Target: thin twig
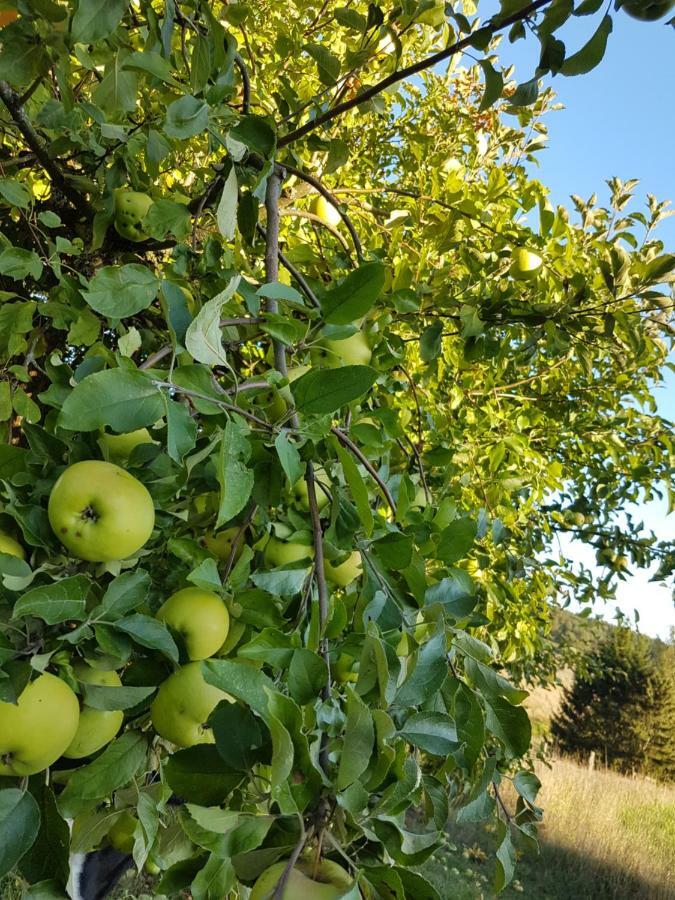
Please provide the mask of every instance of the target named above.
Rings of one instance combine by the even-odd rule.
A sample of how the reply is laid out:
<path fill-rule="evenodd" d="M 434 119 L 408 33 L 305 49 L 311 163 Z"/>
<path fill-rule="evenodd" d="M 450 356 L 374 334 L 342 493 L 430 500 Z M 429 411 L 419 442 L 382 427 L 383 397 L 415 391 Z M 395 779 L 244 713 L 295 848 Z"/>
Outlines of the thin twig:
<path fill-rule="evenodd" d="M 294 167 L 284 162 L 284 168 L 290 173 L 313 187 L 337 210 L 349 232 L 352 238 L 357 256 L 360 261 L 363 257 L 362 246 L 357 232 L 349 216 L 341 207 L 339 202 L 333 193 L 323 185 L 319 179 L 312 175 Z"/>
<path fill-rule="evenodd" d="M 493 787 L 496 799 L 497 799 L 498 803 L 502 810 L 508 824 L 511 824 L 512 820 L 512 817 L 504 803 L 501 797 L 497 784 L 493 782 Z"/>
<path fill-rule="evenodd" d="M 323 700 L 329 699 L 331 686 L 330 664 L 327 645 L 324 635 L 324 632 L 328 617 L 329 598 L 324 569 L 323 536 L 316 493 L 316 483 L 312 461 L 307 461 L 305 479 L 307 487 L 309 507 L 315 553 L 314 560 L 314 572 L 319 601 L 319 624 L 321 653 L 326 663 L 328 672 L 327 681 L 322 690 Z M 321 766 L 325 769 L 324 762 Z"/>
<path fill-rule="evenodd" d="M 354 442 L 337 426 L 332 426 L 331 431 L 345 447 L 351 451 L 354 456 L 362 463 L 364 467 L 375 481 L 382 492 L 395 518 L 397 514 L 397 510 L 395 502 L 388 488 L 373 466 Z"/>
<path fill-rule="evenodd" d="M 269 176 L 267 181 L 265 203 L 267 219 L 265 258 L 265 277 L 266 283 L 273 283 L 278 281 L 279 269 L 279 227 L 280 223 L 279 206 L 282 178 L 281 174 L 275 169 Z M 276 370 L 287 378 L 287 366 L 285 345 L 280 341 L 274 339 L 272 343 Z M 273 315 L 278 313 L 278 302 L 269 296 L 265 301 L 266 311 Z"/>
<path fill-rule="evenodd" d="M 338 230 L 327 222 L 319 215 L 310 211 L 291 207 L 285 207 L 281 214 L 285 216 L 297 217 L 306 219 L 323 228 L 336 238 L 345 251 L 349 258 L 349 262 L 353 266 L 354 264 L 352 259 L 348 242 Z"/>
<path fill-rule="evenodd" d="M 354 97 L 320 114 L 293 131 L 281 137 L 278 142 L 278 147 L 282 148 L 291 144 L 318 128 L 378 95 L 392 86 L 420 72 L 433 67 L 471 46 L 475 38 L 475 33 L 471 33 L 443 50 L 429 56 L 405 68 L 395 71 L 385 78 L 362 91 Z M 536 0 L 510 16 L 503 18 L 495 17 L 480 30 L 489 32 L 493 35 L 515 23 L 528 18 L 541 8 L 549 4 L 553 0 Z"/>
<path fill-rule="evenodd" d="M 275 427 L 264 420 L 233 404 L 203 393 L 194 391 L 173 383 L 153 379 L 152 383 L 157 387 L 174 391 L 184 396 L 202 400 L 220 407 L 226 411 L 236 413 L 251 422 L 268 431 L 274 431 Z"/>
<path fill-rule="evenodd" d="M 239 70 L 242 81 L 242 105 L 241 110 L 244 115 L 248 115 L 250 111 L 251 86 L 248 71 L 245 62 L 239 53 L 235 53 L 234 58 L 234 62 Z"/>
<path fill-rule="evenodd" d="M 271 897 L 271 900 L 283 900 L 286 885 L 293 869 L 312 831 L 305 832 L 304 825 L 301 821 L 301 836 L 291 854 Z"/>
<path fill-rule="evenodd" d="M 55 160 L 51 159 L 41 139 L 28 118 L 22 106 L 18 95 L 5 80 L 0 80 L 0 98 L 3 102 L 24 139 L 56 186 L 78 211 L 88 216 L 92 213 L 88 200 L 75 190 L 69 183 L 57 164 Z"/>
<path fill-rule="evenodd" d="M 253 503 L 250 508 L 233 541 L 232 546 L 227 558 L 222 576 L 223 585 L 227 582 L 240 546 L 243 541 L 243 537 L 253 518 L 257 509 L 257 504 Z"/>

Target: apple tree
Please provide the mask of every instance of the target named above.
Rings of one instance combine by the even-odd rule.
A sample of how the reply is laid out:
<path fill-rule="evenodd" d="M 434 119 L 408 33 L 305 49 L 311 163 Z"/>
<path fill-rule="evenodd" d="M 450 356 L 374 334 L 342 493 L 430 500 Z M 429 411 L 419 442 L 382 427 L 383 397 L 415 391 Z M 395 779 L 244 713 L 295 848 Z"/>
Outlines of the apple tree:
<path fill-rule="evenodd" d="M 63 897 L 72 854 L 111 844 L 157 875 L 156 892 L 197 898 L 261 897 L 437 898 L 417 867 L 440 847 L 451 807 L 466 819 L 497 821 L 496 890 L 513 876 L 516 848 L 534 846 L 539 818 L 524 685 L 551 675 L 547 637 L 551 601 L 567 595 L 609 597 L 629 568 L 656 566 L 654 578 L 671 578 L 675 553 L 631 517 L 630 504 L 672 490 L 672 432 L 653 401 L 672 346 L 674 261 L 654 232 L 669 210 L 654 197 L 635 210 L 636 182 L 611 179 L 609 207 L 574 197 L 575 213 L 554 207 L 527 167 L 546 141 L 545 116 L 555 104 L 547 78 L 581 75 L 601 61 L 613 22 L 594 0 L 508 0 L 485 22 L 472 1 L 402 0 L 398 3 L 208 2 L 204 0 L 21 0 L 0 12 L 0 424 L 0 876 L 13 871 L 29 896 Z M 497 59 L 499 40 L 526 38 L 542 44 L 539 68 L 519 85 Z M 601 574 L 572 567 L 557 549 L 561 532 L 596 548 Z M 561 37 L 568 17 L 598 14 L 582 47 L 568 49 Z M 640 19 L 666 15 L 672 2 L 616 4 Z"/>

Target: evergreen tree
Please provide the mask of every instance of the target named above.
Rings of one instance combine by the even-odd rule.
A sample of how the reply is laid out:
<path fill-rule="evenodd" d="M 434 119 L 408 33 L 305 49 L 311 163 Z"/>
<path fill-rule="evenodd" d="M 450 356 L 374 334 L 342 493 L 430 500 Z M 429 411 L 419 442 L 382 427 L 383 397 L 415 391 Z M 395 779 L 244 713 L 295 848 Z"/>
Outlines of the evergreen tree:
<path fill-rule="evenodd" d="M 640 771 L 662 778 L 675 778 L 675 685 L 672 670 L 654 657 L 649 640 L 626 629 L 617 630 L 590 651 L 572 686 L 566 693 L 560 712 L 552 724 L 552 732 L 562 752 L 584 756 L 594 751 L 611 766 L 625 772 Z"/>

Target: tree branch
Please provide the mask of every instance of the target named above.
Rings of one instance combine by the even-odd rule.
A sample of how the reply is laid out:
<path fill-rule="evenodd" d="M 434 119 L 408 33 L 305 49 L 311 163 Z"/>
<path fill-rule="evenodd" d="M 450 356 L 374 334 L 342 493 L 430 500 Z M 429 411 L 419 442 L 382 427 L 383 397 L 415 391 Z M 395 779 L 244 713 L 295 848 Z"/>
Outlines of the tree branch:
<path fill-rule="evenodd" d="M 277 145 L 280 149 L 291 144 L 307 134 L 378 95 L 390 87 L 420 72 L 433 67 L 472 45 L 475 36 L 474 32 L 444 49 L 403 69 L 394 72 L 384 79 L 367 88 L 353 98 L 325 111 L 298 128 L 280 138 Z M 539 9 L 552 2 L 552 0 L 535 0 L 515 13 L 503 19 L 496 17 L 489 21 L 480 31 L 488 30 L 492 35 L 515 23 L 528 18 Z"/>
<path fill-rule="evenodd" d="M 284 162 L 284 168 L 290 173 L 313 187 L 337 210 L 349 232 L 352 238 L 357 256 L 361 261 L 363 255 L 361 243 L 355 228 L 349 216 L 340 206 L 339 202 L 333 193 L 323 185 L 319 179 L 312 175 L 296 168 Z"/>
<path fill-rule="evenodd" d="M 346 448 L 350 450 L 363 465 L 377 484 L 382 492 L 395 517 L 397 514 L 397 508 L 392 496 L 388 488 L 375 469 L 356 444 L 337 426 L 332 426 L 331 431 Z"/>
<path fill-rule="evenodd" d="M 75 208 L 79 212 L 91 217 L 92 211 L 87 199 L 71 186 L 55 161 L 50 158 L 46 148 L 22 107 L 19 96 L 6 81 L 0 79 L 0 98 L 8 110 L 15 124 L 21 133 L 26 143 L 32 151 L 54 184 L 63 194 Z"/>
<path fill-rule="evenodd" d="M 279 248 L 278 253 L 279 261 L 287 270 L 298 283 L 302 291 L 313 306 L 320 309 L 320 304 L 316 295 L 312 290 L 304 277 Z M 258 234 L 266 241 L 266 231 L 263 226 L 258 223 L 256 227 Z"/>
<path fill-rule="evenodd" d="M 273 283 L 278 281 L 279 269 L 279 226 L 280 222 L 279 209 L 279 202 L 282 178 L 275 168 L 267 179 L 265 203 L 267 218 L 265 261 L 265 275 L 266 283 Z M 275 367 L 283 376 L 287 378 L 287 369 L 286 352 L 284 344 L 274 338 L 273 343 Z M 278 305 L 276 300 L 272 298 L 266 298 L 265 303 L 267 311 L 271 314 L 278 314 Z"/>

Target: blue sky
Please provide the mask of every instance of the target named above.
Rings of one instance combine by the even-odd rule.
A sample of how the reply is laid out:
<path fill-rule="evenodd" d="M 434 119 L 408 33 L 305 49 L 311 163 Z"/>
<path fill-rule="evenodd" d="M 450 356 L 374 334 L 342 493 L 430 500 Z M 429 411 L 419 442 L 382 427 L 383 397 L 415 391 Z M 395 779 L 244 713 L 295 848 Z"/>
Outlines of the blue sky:
<path fill-rule="evenodd" d="M 613 14 L 614 27 L 604 59 L 594 71 L 574 78 L 555 77 L 546 79 L 565 108 L 548 116 L 549 145 L 539 156 L 540 164 L 533 174 L 551 189 L 551 201 L 571 208 L 570 195 L 574 193 L 586 198 L 597 192 L 602 203 L 608 199 L 607 179 L 615 175 L 624 180 L 639 178 L 634 209 L 638 209 L 647 193 L 652 193 L 660 200 L 675 199 L 675 113 L 672 106 L 675 93 L 675 29 L 662 23 L 640 23 L 620 11 Z M 669 589 L 649 582 L 649 574 L 641 573 L 628 578 L 619 588 L 618 603 L 595 607 L 595 611 L 611 619 L 617 605 L 632 619 L 634 609 L 638 609 L 640 631 L 667 638 L 670 628 L 675 626 L 675 608 Z M 530 79 L 538 63 L 539 43 L 531 36 L 512 45 L 504 38 L 497 53 L 503 65 L 514 64 L 518 81 Z M 594 17 L 572 18 L 558 34 L 570 54 L 581 47 L 596 29 L 604 10 Z M 675 539 L 675 514 L 666 517 L 666 505 L 654 502 L 641 507 L 640 514 L 661 539 Z M 658 393 L 660 414 L 675 421 L 675 373 L 670 373 Z M 675 215 L 664 221 L 655 235 L 663 241 L 666 251 L 675 252 Z M 573 558 L 592 566 L 594 553 L 567 542 L 564 549 Z M 480 11 L 486 19 L 498 6 L 494 2 L 481 3 Z"/>

